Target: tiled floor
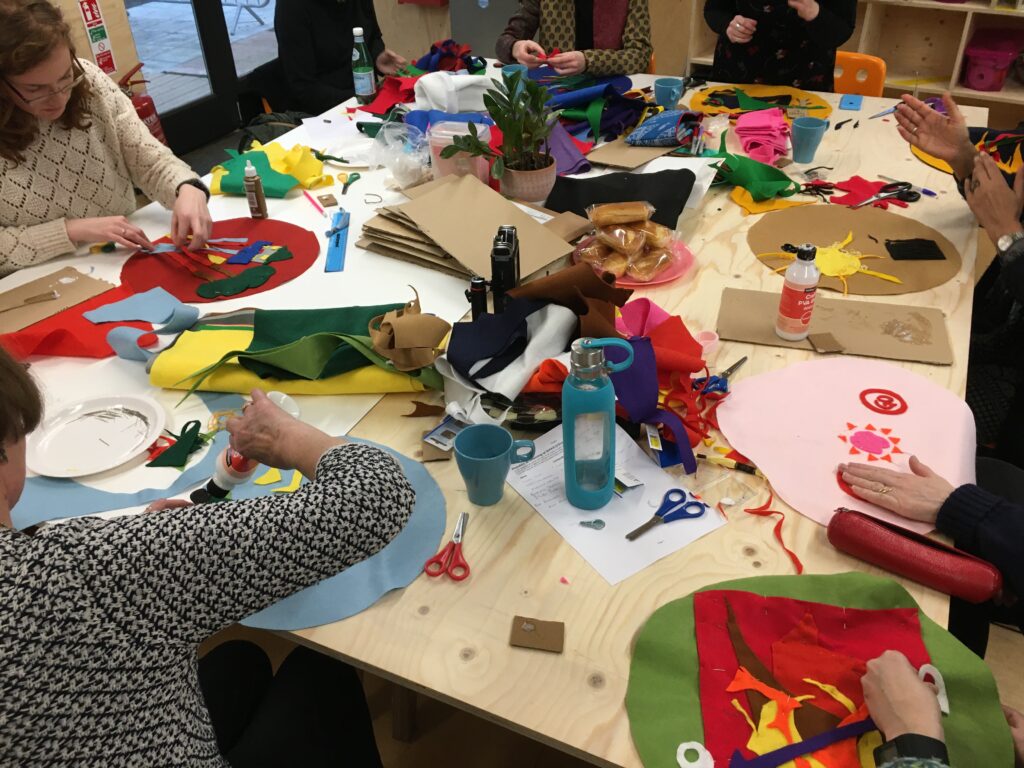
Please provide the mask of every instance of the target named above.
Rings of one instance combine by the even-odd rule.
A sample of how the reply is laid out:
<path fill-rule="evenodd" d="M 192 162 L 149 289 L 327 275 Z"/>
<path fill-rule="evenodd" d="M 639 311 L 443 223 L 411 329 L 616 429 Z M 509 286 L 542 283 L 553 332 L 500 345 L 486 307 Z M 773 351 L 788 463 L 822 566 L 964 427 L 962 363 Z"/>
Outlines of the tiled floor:
<path fill-rule="evenodd" d="M 166 111 L 211 93 L 190 0 L 135 0 L 127 3 L 127 11 L 139 58 L 145 65 L 144 73 L 149 80 L 148 89 L 159 111 Z M 242 75 L 276 56 L 277 46 L 273 31 L 273 23 L 276 0 L 222 0 L 238 74 Z M 262 25 L 243 8 L 235 32 L 231 33 L 239 1 L 253 5 L 266 1 L 266 6 L 251 9 L 264 21 Z"/>

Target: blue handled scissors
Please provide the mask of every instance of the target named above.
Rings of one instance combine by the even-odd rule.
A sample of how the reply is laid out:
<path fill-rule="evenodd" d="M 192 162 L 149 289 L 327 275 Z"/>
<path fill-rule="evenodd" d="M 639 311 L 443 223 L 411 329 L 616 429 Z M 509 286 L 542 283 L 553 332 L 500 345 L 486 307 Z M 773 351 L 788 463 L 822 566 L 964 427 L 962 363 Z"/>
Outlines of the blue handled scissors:
<path fill-rule="evenodd" d="M 687 519 L 694 519 L 702 517 L 709 508 L 706 504 L 690 497 L 686 491 L 681 489 L 671 489 L 665 493 L 661 505 L 650 520 L 626 535 L 626 539 L 631 541 L 657 525 Z"/>
<path fill-rule="evenodd" d="M 728 393 L 728 383 L 731 376 L 747 361 L 747 357 L 745 356 L 719 374 L 714 376 L 695 379 L 692 386 L 696 390 L 703 393 L 717 392 L 724 393 Z"/>

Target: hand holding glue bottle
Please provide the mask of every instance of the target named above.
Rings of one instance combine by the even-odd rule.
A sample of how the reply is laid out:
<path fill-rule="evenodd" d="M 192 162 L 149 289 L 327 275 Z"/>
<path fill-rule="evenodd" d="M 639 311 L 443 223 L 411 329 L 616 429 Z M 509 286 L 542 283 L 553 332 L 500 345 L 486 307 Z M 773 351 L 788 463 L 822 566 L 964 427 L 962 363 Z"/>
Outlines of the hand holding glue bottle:
<path fill-rule="evenodd" d="M 190 497 L 193 503 L 206 503 L 220 501 L 227 497 L 233 488 L 245 482 L 253 475 L 260 465 L 258 460 L 247 458 L 239 449 L 239 443 L 250 443 L 256 448 L 260 442 L 274 442 L 278 437 L 271 422 L 271 428 L 252 435 L 239 436 L 229 420 L 228 428 L 232 433 L 231 445 L 224 449 L 218 457 L 214 474 L 205 486 L 194 491 Z M 253 401 L 243 406 L 243 411 L 257 403 L 264 407 L 262 401 L 268 401 L 281 410 L 278 417 L 295 419 L 299 418 L 300 410 L 295 401 L 286 394 L 276 391 L 265 394 L 256 389 L 253 394 Z M 273 422 L 275 417 L 271 415 L 269 421 Z"/>

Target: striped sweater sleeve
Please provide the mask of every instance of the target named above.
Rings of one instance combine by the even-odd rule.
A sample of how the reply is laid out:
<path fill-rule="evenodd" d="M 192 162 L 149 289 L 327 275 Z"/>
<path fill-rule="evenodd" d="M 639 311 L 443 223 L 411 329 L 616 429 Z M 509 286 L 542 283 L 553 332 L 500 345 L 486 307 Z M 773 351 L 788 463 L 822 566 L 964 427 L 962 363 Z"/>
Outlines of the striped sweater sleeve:
<path fill-rule="evenodd" d="M 602 76 L 643 73 L 648 71 L 653 51 L 648 0 L 630 0 L 627 17 L 622 35 L 622 48 L 617 50 L 605 49 L 583 51 L 587 65 L 586 71 L 593 76 Z"/>
<path fill-rule="evenodd" d="M 193 644 L 289 595 L 336 574 L 378 552 L 400 532 L 411 514 L 416 495 L 396 460 L 378 448 L 349 443 L 328 451 L 320 460 L 315 478 L 291 494 L 190 507 L 104 521 L 80 520 L 45 528 L 38 535 L 63 548 L 66 561 L 77 563 L 80 592 L 114 635 L 143 637 L 157 635 L 170 642 Z"/>

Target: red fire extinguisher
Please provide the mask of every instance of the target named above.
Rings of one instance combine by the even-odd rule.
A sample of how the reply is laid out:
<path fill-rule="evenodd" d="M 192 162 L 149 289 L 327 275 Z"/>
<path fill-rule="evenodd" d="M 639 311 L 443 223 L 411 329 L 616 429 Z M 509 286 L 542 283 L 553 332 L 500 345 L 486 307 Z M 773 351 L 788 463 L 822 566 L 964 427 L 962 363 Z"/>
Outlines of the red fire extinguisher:
<path fill-rule="evenodd" d="M 138 116 L 146 125 L 155 138 L 167 146 L 167 142 L 153 98 L 146 94 L 136 94 L 133 90 L 134 86 L 148 82 L 144 79 L 130 80 L 144 65 L 140 62 L 123 76 L 117 83 L 131 100 L 136 109 Z"/>

